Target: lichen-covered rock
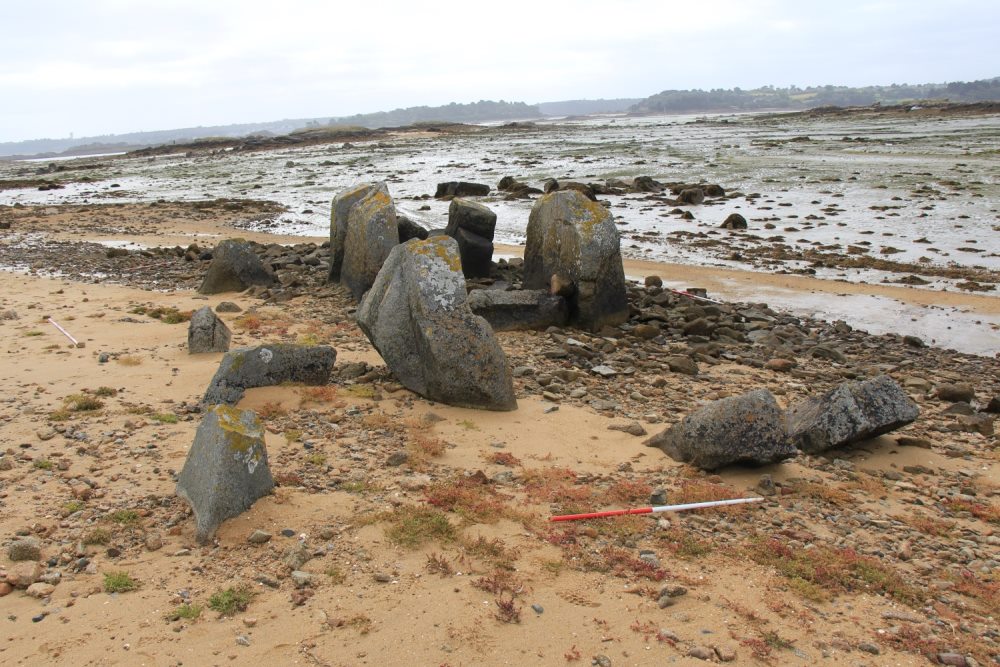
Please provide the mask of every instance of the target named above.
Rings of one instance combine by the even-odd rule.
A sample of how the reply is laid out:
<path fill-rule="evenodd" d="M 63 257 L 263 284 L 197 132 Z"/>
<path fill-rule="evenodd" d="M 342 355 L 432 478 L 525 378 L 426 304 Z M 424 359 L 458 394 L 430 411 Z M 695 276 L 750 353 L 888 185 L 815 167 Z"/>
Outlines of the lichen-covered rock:
<path fill-rule="evenodd" d="M 207 544 L 221 523 L 246 511 L 258 499 L 271 493 L 274 483 L 269 469 L 263 425 L 254 412 L 221 405 L 210 407 L 199 427 L 184 466 L 178 477 L 177 494 L 189 503 L 195 515 L 197 542 Z"/>
<path fill-rule="evenodd" d="M 359 301 L 372 284 L 386 258 L 399 241 L 395 207 L 386 189 L 376 187 L 350 208 L 344 244 L 344 255 L 341 267 L 340 280 L 351 292 L 354 298 Z"/>
<path fill-rule="evenodd" d="M 553 274 L 566 275 L 575 285 L 575 294 L 569 298 L 570 323 L 594 331 L 626 321 L 629 313 L 618 232 L 610 212 L 599 204 L 591 201 L 574 189 L 545 195 L 535 203 L 529 217 L 525 250 L 523 285 L 525 289 L 548 289 Z"/>
<path fill-rule="evenodd" d="M 505 356 L 487 322 L 470 311 L 456 242 L 448 236 L 435 236 L 423 241 L 412 240 L 394 248 L 357 312 L 358 323 L 401 384 L 426 398 L 455 406 L 496 410 L 512 410 L 516 408 L 512 379 Z"/>
<path fill-rule="evenodd" d="M 797 450 L 791 443 L 785 430 L 783 415 L 771 393 L 763 388 L 738 396 L 725 398 L 711 403 L 686 416 L 683 420 L 646 441 L 646 445 L 659 448 L 672 458 L 709 471 L 734 463 L 768 464 L 796 456 Z"/>
<path fill-rule="evenodd" d="M 203 294 L 211 294 L 242 291 L 251 286 L 271 286 L 277 284 L 278 280 L 272 269 L 264 264 L 255 252 L 251 243 L 242 239 L 228 239 L 218 243 L 213 252 L 213 258 L 202 284 L 198 291 Z"/>
<path fill-rule="evenodd" d="M 565 299 L 544 290 L 509 290 L 477 289 L 469 293 L 468 302 L 473 313 L 486 319 L 494 331 L 521 330 L 535 330 L 544 329 L 550 326 L 565 326 L 568 319 L 568 307 Z"/>
<path fill-rule="evenodd" d="M 207 405 L 220 404 L 232 405 L 238 402 L 248 388 L 277 385 L 283 382 L 298 382 L 311 385 L 320 385 L 328 383 L 336 358 L 336 352 L 332 347 L 315 345 L 275 344 L 249 348 L 241 348 L 230 351 L 224 356 L 203 398 L 203 403 Z"/>
<path fill-rule="evenodd" d="M 330 233 L 330 263 L 329 282 L 339 282 L 343 261 L 346 236 L 350 211 L 358 202 L 375 192 L 380 191 L 388 195 L 388 189 L 384 182 L 360 184 L 342 191 L 335 196 L 331 208 Z"/>
<path fill-rule="evenodd" d="M 12 562 L 27 561 L 37 561 L 41 560 L 41 544 L 37 537 L 26 537 L 14 541 L 8 547 L 8 557 Z"/>
<path fill-rule="evenodd" d="M 890 432 L 914 421 L 919 415 L 919 408 L 892 378 L 884 375 L 866 381 L 848 381 L 824 394 L 811 397 L 789 408 L 786 414 L 787 429 L 794 445 L 806 453 L 814 453 L 849 444 Z"/>
<path fill-rule="evenodd" d="M 227 326 L 212 310 L 210 306 L 205 306 L 194 313 L 191 318 L 188 331 L 188 346 L 190 354 L 228 351 L 231 340 L 231 332 Z"/>

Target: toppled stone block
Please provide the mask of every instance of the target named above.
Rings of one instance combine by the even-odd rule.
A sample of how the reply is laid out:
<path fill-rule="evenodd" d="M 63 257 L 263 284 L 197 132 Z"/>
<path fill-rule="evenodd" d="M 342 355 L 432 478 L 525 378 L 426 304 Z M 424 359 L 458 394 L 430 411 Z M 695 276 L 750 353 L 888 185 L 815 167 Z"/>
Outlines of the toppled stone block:
<path fill-rule="evenodd" d="M 487 196 L 490 192 L 490 185 L 467 182 L 452 182 L 438 183 L 434 198 L 477 196 Z"/>
<path fill-rule="evenodd" d="M 683 420 L 649 439 L 644 444 L 659 448 L 672 458 L 707 470 L 713 470 L 734 463 L 745 463 L 760 465 L 777 462 L 795 456 L 798 452 L 788 439 L 782 413 L 771 393 L 763 388 L 738 396 L 725 398 L 711 403 L 686 416 Z"/>
<path fill-rule="evenodd" d="M 870 380 L 846 382 L 824 394 L 808 398 L 789 408 L 786 414 L 787 430 L 794 445 L 804 452 L 813 453 L 844 446 L 893 431 L 914 421 L 919 415 L 919 408 L 892 378 L 882 375 Z"/>
<path fill-rule="evenodd" d="M 177 494 L 189 503 L 195 515 L 196 537 L 199 544 L 207 544 L 221 523 L 246 511 L 258 499 L 271 493 L 274 483 L 269 469 L 263 425 L 254 412 L 217 404 L 209 408 L 195 435 L 195 439 L 184 466 L 178 477 Z"/>
<path fill-rule="evenodd" d="M 227 326 L 212 310 L 210 306 L 204 306 L 193 314 L 188 328 L 188 346 L 190 354 L 217 352 L 228 352 L 231 340 L 231 332 Z"/>
<path fill-rule="evenodd" d="M 223 358 L 203 398 L 203 403 L 207 405 L 222 404 L 232 405 L 238 402 L 248 388 L 277 385 L 283 382 L 299 382 L 311 385 L 320 385 L 328 383 L 336 358 L 336 352 L 332 347 L 315 345 L 275 344 L 229 351 Z"/>
<path fill-rule="evenodd" d="M 473 313 L 484 318 L 495 331 L 522 330 L 540 330 L 552 326 L 563 327 L 568 320 L 568 307 L 565 298 L 550 294 L 545 290 L 489 290 L 477 289 L 469 293 L 468 302 Z"/>
<path fill-rule="evenodd" d="M 251 243 L 242 239 L 227 239 L 219 243 L 213 251 L 213 258 L 202 284 L 197 292 L 204 294 L 211 294 L 242 291 L 252 286 L 261 286 L 268 287 L 278 284 L 278 280 L 272 269 L 264 264 L 255 252 Z"/>

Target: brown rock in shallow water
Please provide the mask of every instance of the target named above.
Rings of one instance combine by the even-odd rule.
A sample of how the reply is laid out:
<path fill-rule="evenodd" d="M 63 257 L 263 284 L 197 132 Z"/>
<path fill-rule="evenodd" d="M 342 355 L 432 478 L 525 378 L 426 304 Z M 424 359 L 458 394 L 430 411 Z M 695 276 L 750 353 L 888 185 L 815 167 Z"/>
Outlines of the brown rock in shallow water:
<path fill-rule="evenodd" d="M 747 229 L 748 225 L 746 219 L 741 215 L 737 213 L 731 213 L 720 226 L 721 228 L 733 230 L 742 229 Z"/>

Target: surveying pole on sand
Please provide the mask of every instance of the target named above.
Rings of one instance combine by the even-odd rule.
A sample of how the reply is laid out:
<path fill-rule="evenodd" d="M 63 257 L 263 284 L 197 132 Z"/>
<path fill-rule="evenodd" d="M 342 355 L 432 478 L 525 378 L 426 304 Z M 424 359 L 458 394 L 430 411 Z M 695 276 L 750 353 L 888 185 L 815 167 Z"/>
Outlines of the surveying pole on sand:
<path fill-rule="evenodd" d="M 764 500 L 763 498 L 741 498 L 737 499 L 722 500 L 672 505 L 656 506 L 577 514 L 552 516 L 549 520 L 555 522 L 579 520 L 626 515 L 659 513 L 664 512 L 675 512 L 689 510 L 758 502 Z"/>

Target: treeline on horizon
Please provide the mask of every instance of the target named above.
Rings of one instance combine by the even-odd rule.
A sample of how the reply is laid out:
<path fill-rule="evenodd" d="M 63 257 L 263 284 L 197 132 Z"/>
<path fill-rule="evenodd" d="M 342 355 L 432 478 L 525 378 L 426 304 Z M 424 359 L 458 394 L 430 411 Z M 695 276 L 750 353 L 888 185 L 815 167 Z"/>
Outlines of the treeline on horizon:
<path fill-rule="evenodd" d="M 263 135 L 287 134 L 303 128 L 314 128 L 326 125 L 351 125 L 371 128 L 398 127 L 420 123 L 443 122 L 470 123 L 535 119 L 548 116 L 614 112 L 651 113 L 694 113 L 805 109 L 823 106 L 867 106 L 875 103 L 890 104 L 907 103 L 925 100 L 947 100 L 951 102 L 1000 101 L 1000 77 L 978 81 L 912 85 L 902 84 L 863 87 L 827 86 L 777 88 L 770 86 L 754 89 L 666 90 L 644 99 L 578 100 L 532 104 L 516 102 L 482 100 L 469 104 L 455 103 L 435 107 L 419 106 L 374 113 L 328 118 L 285 119 L 277 121 L 188 128 L 73 138 L 27 140 L 18 142 L 0 142 L 0 157 L 19 156 L 50 156 L 130 150 L 175 142 L 179 143 L 212 137 L 243 137 L 254 134 Z"/>
<path fill-rule="evenodd" d="M 496 120 L 511 120 L 541 117 L 543 114 L 537 105 L 529 105 L 523 102 L 514 102 L 481 100 L 477 102 L 463 104 L 454 102 L 439 107 L 419 106 L 397 109 L 390 111 L 331 118 L 329 124 L 357 125 L 370 128 L 399 127 L 420 123 L 433 122 L 478 122 Z"/>
<path fill-rule="evenodd" d="M 935 100 L 964 103 L 1000 100 L 1000 77 L 978 81 L 937 84 L 895 84 L 884 86 L 853 87 L 828 85 L 802 88 L 793 85 L 786 88 L 769 86 L 748 90 L 738 88 L 703 90 L 666 90 L 651 96 L 629 108 L 631 113 L 694 113 L 716 111 L 745 111 L 787 109 L 805 109 L 826 106 L 869 106 L 877 103 L 886 105 Z"/>

